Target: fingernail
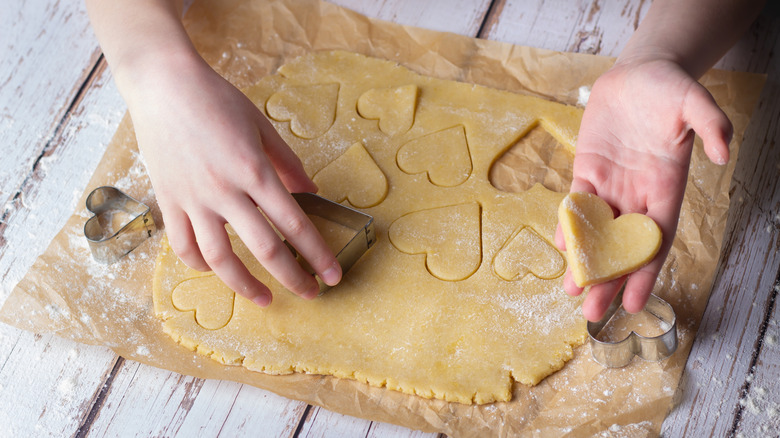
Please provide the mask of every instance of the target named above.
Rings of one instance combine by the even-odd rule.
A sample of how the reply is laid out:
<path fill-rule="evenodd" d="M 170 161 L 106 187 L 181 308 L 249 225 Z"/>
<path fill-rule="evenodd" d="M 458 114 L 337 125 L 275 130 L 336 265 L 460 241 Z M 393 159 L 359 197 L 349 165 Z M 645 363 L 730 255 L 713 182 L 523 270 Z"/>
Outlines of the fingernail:
<path fill-rule="evenodd" d="M 261 307 L 265 307 L 269 305 L 271 301 L 271 297 L 269 295 L 265 294 L 260 294 L 262 295 L 257 296 L 251 300 L 255 303 L 255 304 Z"/>
<path fill-rule="evenodd" d="M 341 274 L 341 270 L 338 262 L 334 262 L 332 266 L 323 272 L 320 276 L 323 281 L 330 286 L 335 286 L 340 280 Z"/>

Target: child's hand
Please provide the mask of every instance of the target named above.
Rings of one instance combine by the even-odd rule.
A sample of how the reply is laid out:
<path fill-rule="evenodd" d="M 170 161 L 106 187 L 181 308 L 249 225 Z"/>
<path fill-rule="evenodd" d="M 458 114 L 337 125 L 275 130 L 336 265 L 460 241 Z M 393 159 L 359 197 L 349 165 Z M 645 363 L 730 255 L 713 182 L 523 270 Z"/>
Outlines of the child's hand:
<path fill-rule="evenodd" d="M 624 308 L 631 313 L 639 312 L 644 306 L 673 242 L 686 183 L 695 131 L 703 139 L 705 152 L 714 163 L 725 164 L 729 156 L 728 144 L 732 134 L 731 123 L 706 90 L 676 63 L 664 60 L 653 60 L 642 62 L 618 63 L 594 84 L 583 118 L 576 146 L 571 192 L 584 191 L 597 194 L 613 207 L 617 215 L 629 213 L 643 213 L 655 220 L 663 232 L 663 243 L 655 259 L 628 278 L 623 299 Z M 603 316 L 625 280 L 621 278 L 591 287 L 583 305 L 583 314 L 588 320 L 597 321 Z M 579 295 L 582 291 L 573 281 L 568 271 L 564 281 L 564 289 L 571 295 Z M 561 249 L 566 248 L 559 228 L 555 241 Z"/>
<path fill-rule="evenodd" d="M 304 298 L 313 298 L 319 293 L 316 280 L 302 269 L 289 250 L 272 229 L 268 219 L 310 264 L 326 283 L 333 285 L 340 280 L 341 270 L 335 258 L 313 225 L 291 196 L 290 192 L 316 191 L 316 187 L 306 174 L 300 161 L 251 101 L 197 57 L 175 56 L 145 64 L 124 88 L 139 143 L 164 217 L 170 243 L 176 253 L 188 266 L 200 270 L 213 270 L 231 289 L 263 306 L 271 302 L 271 291 L 251 275 L 233 251 L 224 225 L 229 223 L 261 264 L 285 287 Z"/>

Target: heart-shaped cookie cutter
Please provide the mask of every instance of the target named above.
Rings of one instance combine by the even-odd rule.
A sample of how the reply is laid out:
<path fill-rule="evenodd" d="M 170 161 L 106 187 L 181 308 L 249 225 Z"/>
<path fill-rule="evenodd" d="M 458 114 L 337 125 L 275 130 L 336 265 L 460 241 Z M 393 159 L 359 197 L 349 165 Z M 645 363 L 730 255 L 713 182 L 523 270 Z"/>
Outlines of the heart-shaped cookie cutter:
<path fill-rule="evenodd" d="M 356 232 L 349 242 L 337 253 L 336 258 L 345 274 L 357 261 L 376 241 L 376 236 L 373 217 L 357 210 L 345 206 L 312 193 L 292 193 L 293 197 L 305 213 L 321 217 L 329 221 L 348 227 Z M 285 240 L 286 245 L 294 255 L 299 258 L 299 262 L 306 271 L 314 275 L 314 271 L 305 260 L 299 257 L 295 249 Z M 319 286 L 319 296 L 331 288 L 316 275 Z"/>
<path fill-rule="evenodd" d="M 649 313 L 661 321 L 663 329 L 669 327 L 660 335 L 652 337 L 645 337 L 633 331 L 624 339 L 614 342 L 597 340 L 597 336 L 607 324 L 621 306 L 624 289 L 624 285 L 604 316 L 599 322 L 587 322 L 587 329 L 590 340 L 592 356 L 597 362 L 606 367 L 615 368 L 624 367 L 636 356 L 649 361 L 658 361 L 668 358 L 677 348 L 678 344 L 676 320 L 676 315 L 671 305 L 656 295 L 651 294 L 643 311 Z"/>
<path fill-rule="evenodd" d="M 150 236 L 156 229 L 149 207 L 112 186 L 102 186 L 93 190 L 87 197 L 86 208 L 95 215 L 88 219 L 84 226 L 84 233 L 90 247 L 94 259 L 100 262 L 110 264 L 115 262 L 134 249 Z M 124 213 L 131 218 L 116 229 L 113 225 L 115 213 Z"/>

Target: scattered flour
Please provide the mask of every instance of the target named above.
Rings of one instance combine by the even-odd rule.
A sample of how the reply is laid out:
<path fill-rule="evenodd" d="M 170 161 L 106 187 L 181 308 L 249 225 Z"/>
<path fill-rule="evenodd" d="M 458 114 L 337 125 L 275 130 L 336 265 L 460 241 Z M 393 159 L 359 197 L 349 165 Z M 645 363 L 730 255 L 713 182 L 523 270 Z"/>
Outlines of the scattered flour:
<path fill-rule="evenodd" d="M 75 377 L 67 379 L 62 379 L 59 383 L 57 389 L 58 394 L 65 400 L 70 400 L 74 389 L 76 385 Z"/>

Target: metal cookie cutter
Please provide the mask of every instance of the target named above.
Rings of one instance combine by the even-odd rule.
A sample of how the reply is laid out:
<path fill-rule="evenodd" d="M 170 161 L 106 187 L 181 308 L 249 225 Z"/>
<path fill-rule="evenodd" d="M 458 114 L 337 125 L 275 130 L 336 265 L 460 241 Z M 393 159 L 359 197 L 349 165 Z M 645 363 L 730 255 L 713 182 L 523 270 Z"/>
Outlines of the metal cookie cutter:
<path fill-rule="evenodd" d="M 345 274 L 356 262 L 376 241 L 376 236 L 373 218 L 374 217 L 311 193 L 293 193 L 293 197 L 305 213 L 321 217 L 327 220 L 347 227 L 357 232 L 351 239 L 337 254 L 336 258 Z M 320 296 L 332 287 L 323 282 L 320 278 L 316 276 L 319 286 Z M 314 270 L 300 257 L 299 262 L 306 271 L 314 275 Z M 288 247 L 297 258 L 297 251 L 286 241 Z"/>
<path fill-rule="evenodd" d="M 87 197 L 86 208 L 95 215 L 87 220 L 84 227 L 84 233 L 88 241 L 93 257 L 98 261 L 109 264 L 115 262 L 138 246 L 156 230 L 155 224 L 148 206 L 134 199 L 118 189 L 110 186 L 103 186 L 95 189 Z"/>
<path fill-rule="evenodd" d="M 600 322 L 587 322 L 587 328 L 590 339 L 592 356 L 599 363 L 606 367 L 617 368 L 627 365 L 635 355 L 649 361 L 659 361 L 667 358 L 676 350 L 678 343 L 675 311 L 671 305 L 654 294 L 650 295 L 644 311 L 650 313 L 669 328 L 660 335 L 653 337 L 647 337 L 640 335 L 633 331 L 625 339 L 615 342 L 601 341 L 596 339 L 597 336 L 617 311 L 622 301 L 624 288 L 621 290 Z"/>

